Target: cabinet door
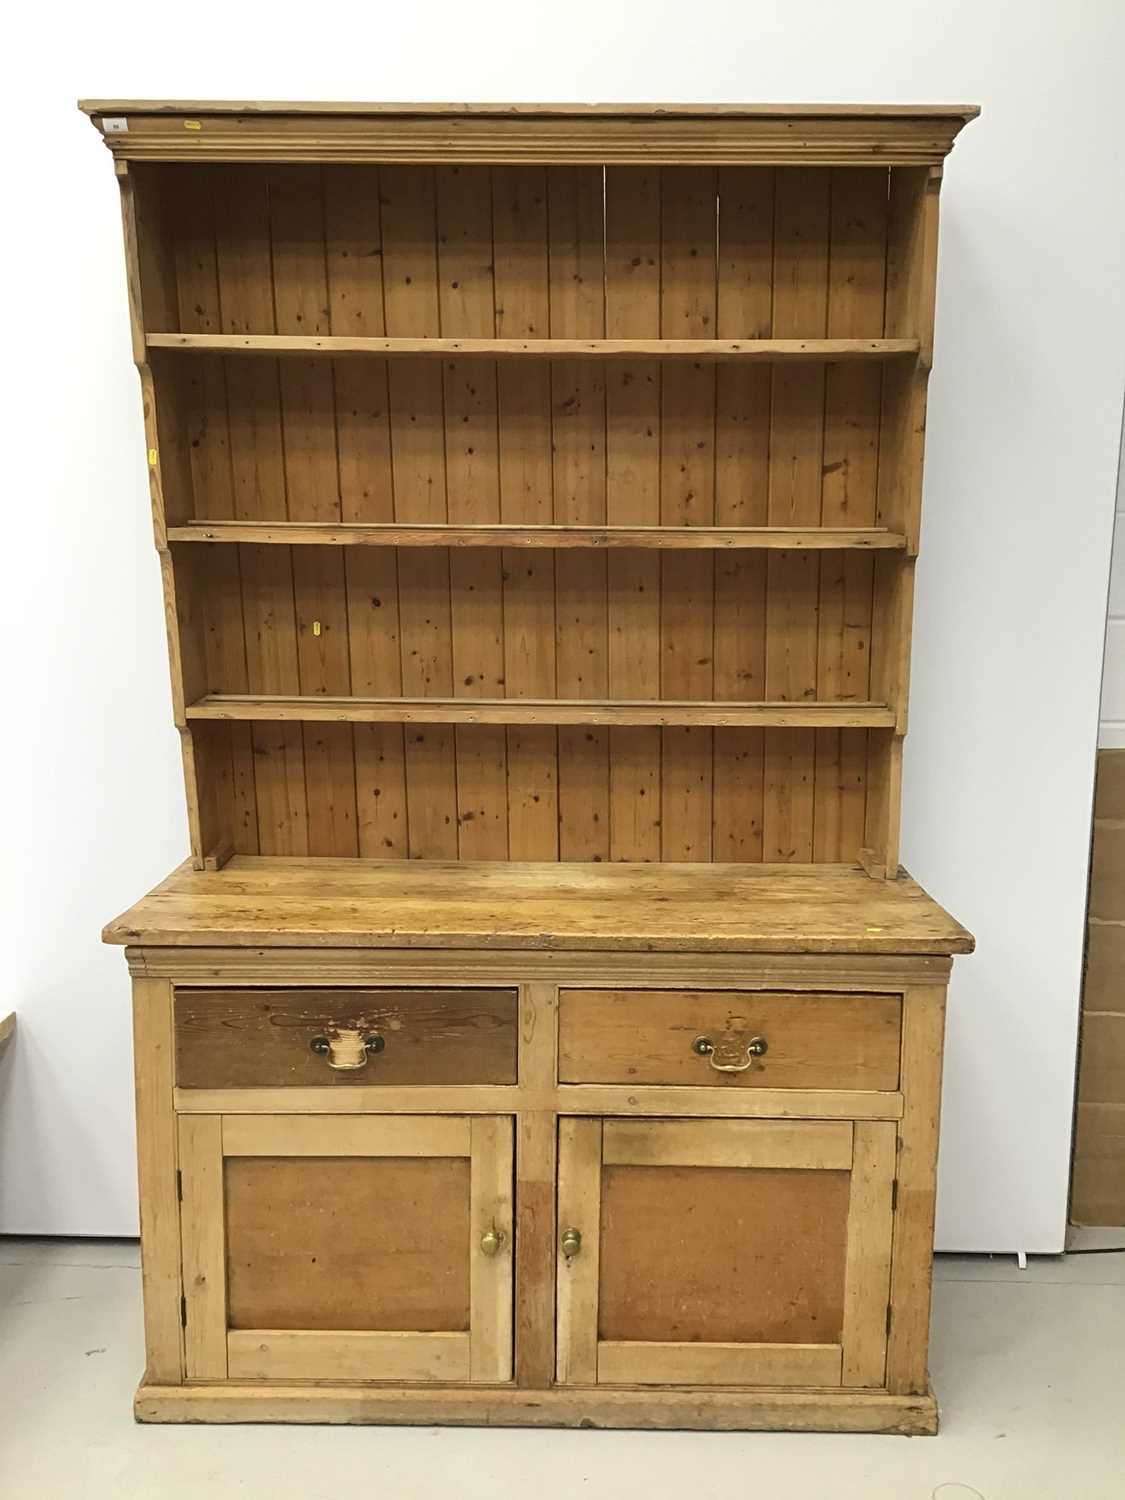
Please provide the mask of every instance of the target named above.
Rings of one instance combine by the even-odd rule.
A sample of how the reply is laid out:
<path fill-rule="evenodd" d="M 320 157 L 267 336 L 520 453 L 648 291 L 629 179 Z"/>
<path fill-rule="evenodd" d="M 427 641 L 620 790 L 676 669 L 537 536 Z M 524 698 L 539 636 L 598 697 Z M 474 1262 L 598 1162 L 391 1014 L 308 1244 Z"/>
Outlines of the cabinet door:
<path fill-rule="evenodd" d="M 885 1371 L 896 1128 L 891 1122 L 567 1119 L 559 1121 L 558 1378 L 567 1383 L 836 1387 L 881 1387 Z"/>
<path fill-rule="evenodd" d="M 512 1120 L 507 1117 L 214 1116 L 181 1116 L 179 1123 L 186 1371 L 191 1379 L 443 1382 L 501 1382 L 510 1380 L 512 1363 Z"/>

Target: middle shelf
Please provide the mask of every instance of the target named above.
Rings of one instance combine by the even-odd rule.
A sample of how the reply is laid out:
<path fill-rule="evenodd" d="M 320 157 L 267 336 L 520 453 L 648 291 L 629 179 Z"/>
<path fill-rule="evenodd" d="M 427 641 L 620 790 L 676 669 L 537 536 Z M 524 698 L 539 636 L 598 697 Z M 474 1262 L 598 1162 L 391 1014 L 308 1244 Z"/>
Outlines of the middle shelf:
<path fill-rule="evenodd" d="M 367 523 L 198 520 L 167 528 L 168 539 L 175 542 L 310 545 L 580 549 L 740 550 L 905 550 L 906 536 L 884 528 L 655 526 Z"/>
<path fill-rule="evenodd" d="M 186 707 L 187 720 L 288 721 L 320 722 L 542 725 L 828 728 L 894 728 L 897 715 L 891 706 L 874 702 L 746 702 L 601 699 L 597 700 L 461 698 L 353 697 L 318 695 L 256 695 L 209 693 Z"/>
<path fill-rule="evenodd" d="M 921 345 L 917 338 L 763 338 L 721 339 L 695 338 L 500 338 L 384 337 L 323 335 L 150 332 L 146 338 L 147 348 L 187 352 L 256 355 L 424 357 L 548 358 L 552 360 L 602 360 L 645 359 L 782 363 L 885 360 L 917 357 Z"/>

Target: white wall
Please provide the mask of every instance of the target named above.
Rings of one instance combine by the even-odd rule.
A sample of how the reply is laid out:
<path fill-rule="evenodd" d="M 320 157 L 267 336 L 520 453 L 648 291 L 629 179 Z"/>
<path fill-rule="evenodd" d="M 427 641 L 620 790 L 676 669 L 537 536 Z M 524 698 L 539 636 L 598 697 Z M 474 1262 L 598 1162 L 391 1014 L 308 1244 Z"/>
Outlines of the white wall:
<path fill-rule="evenodd" d="M 1123 422 L 1121 456 L 1118 477 L 1117 512 L 1115 517 L 1100 711 L 1099 748 L 1125 749 L 1125 522 L 1122 518 L 1125 513 L 1125 422 Z"/>
<path fill-rule="evenodd" d="M 974 101 L 985 107 L 948 162 L 906 811 L 908 865 L 979 936 L 979 954 L 957 964 L 948 1055 L 939 1239 L 945 1248 L 1054 1250 L 1062 1246 L 1090 796 L 1125 343 L 1120 260 L 1125 234 L 1120 168 L 1125 11 L 1115 1 L 931 0 L 697 0 L 688 8 L 662 0 L 393 5 L 200 0 L 188 10 L 121 0 L 111 8 L 20 7 L 4 86 L 5 202 L 15 209 L 4 310 L 8 404 L 5 587 L 8 732 L 3 736 L 8 950 L 2 999 L 20 1009 L 21 1036 L 0 1069 L 0 1229 L 51 1233 L 124 1234 L 135 1226 L 126 973 L 120 953 L 99 947 L 98 927 L 165 873 L 186 849 L 176 739 L 171 726 L 156 561 L 151 551 L 138 394 L 129 359 L 115 189 L 108 155 L 74 107 L 75 96 L 361 99 L 570 99 Z"/>

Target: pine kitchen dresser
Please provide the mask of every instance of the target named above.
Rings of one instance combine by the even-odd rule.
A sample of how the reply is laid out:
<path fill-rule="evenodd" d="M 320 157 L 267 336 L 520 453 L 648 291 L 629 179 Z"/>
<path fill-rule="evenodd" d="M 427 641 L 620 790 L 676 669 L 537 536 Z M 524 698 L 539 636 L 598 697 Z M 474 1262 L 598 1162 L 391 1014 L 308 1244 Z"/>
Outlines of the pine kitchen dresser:
<path fill-rule="evenodd" d="M 164 584 L 175 718 L 183 749 L 191 858 L 105 931 L 126 948 L 134 998 L 146 1366 L 135 1409 L 141 1421 L 332 1421 L 934 1432 L 938 1415 L 926 1368 L 944 1009 L 951 959 L 973 940 L 899 868 L 898 831 L 942 163 L 973 107 L 372 105 L 85 101 L 113 156 L 122 194 L 133 354 L 141 375 L 155 538 Z"/>

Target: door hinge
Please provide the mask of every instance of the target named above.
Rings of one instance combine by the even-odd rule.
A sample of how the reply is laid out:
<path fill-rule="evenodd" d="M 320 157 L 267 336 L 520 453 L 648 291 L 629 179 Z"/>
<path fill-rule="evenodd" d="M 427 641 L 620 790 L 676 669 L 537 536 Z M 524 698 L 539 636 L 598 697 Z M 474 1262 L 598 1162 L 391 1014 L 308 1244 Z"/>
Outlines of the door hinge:
<path fill-rule="evenodd" d="M 899 1185 L 898 1178 L 892 1179 L 891 1190 L 891 1208 L 893 1213 L 897 1209 L 898 1191 Z"/>
<path fill-rule="evenodd" d="M 176 1169 L 176 1189 L 178 1202 L 183 1203 L 183 1191 L 182 1170 Z"/>
<path fill-rule="evenodd" d="M 893 1313 L 891 1304 L 888 1303 L 886 1312 L 885 1329 L 886 1335 L 889 1337 L 891 1329 Z"/>
<path fill-rule="evenodd" d="M 180 1303 L 181 1326 L 186 1329 L 187 1323 L 187 1310 L 186 1295 L 181 1294 Z"/>

